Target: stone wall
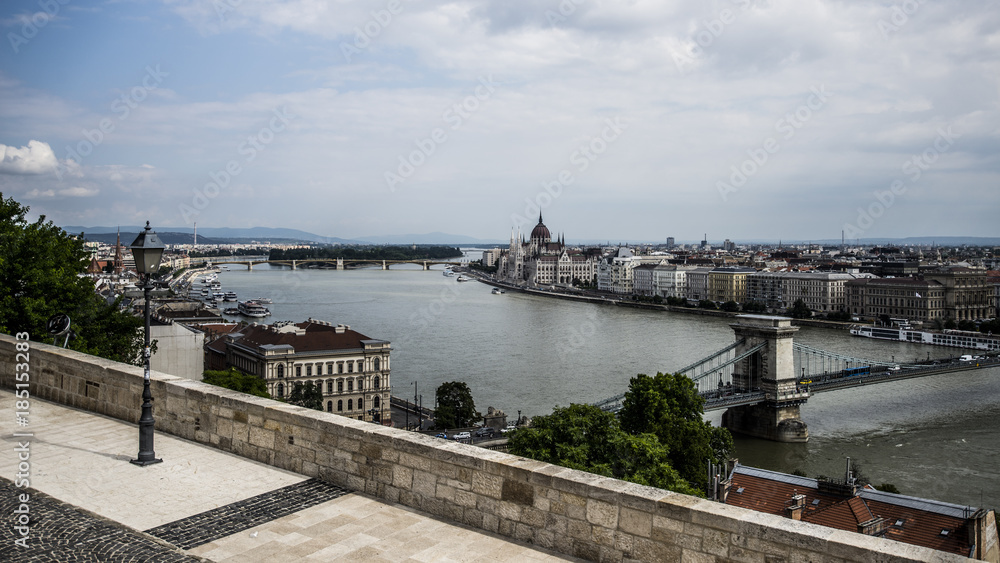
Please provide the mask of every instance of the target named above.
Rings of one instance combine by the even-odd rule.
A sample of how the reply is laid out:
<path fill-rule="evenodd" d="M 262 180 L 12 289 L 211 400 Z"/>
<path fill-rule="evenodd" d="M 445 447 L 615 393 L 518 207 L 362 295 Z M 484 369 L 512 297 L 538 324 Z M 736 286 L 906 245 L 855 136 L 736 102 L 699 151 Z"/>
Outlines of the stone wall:
<path fill-rule="evenodd" d="M 820 562 L 863 561 L 896 562 L 923 561 L 962 561 L 966 559 L 901 543 L 821 527 L 491 451 L 241 394 L 191 380 L 154 372 L 152 384 L 157 432 L 165 432 L 288 470 L 324 480 L 461 523 L 571 555 L 597 561 L 677 561 Z M 133 423 L 139 421 L 142 369 L 32 342 L 30 354 L 30 394 Z M 0 334 L 0 386 L 14 388 L 14 338 Z"/>

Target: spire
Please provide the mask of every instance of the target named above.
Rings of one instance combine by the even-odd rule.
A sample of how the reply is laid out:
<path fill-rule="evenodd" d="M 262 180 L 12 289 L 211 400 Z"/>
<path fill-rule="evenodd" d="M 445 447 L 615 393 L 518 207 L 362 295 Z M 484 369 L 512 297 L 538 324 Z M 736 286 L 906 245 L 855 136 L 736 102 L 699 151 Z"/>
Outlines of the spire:
<path fill-rule="evenodd" d="M 540 210 L 539 217 L 539 224 L 543 224 L 542 218 L 542 214 Z"/>

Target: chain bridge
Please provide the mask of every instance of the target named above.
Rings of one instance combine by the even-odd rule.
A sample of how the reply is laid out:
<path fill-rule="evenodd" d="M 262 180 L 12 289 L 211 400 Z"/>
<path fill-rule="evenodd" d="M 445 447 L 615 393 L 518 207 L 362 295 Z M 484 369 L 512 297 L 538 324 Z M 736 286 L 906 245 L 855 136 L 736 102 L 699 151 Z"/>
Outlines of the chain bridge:
<path fill-rule="evenodd" d="M 800 407 L 813 394 L 858 386 L 956 371 L 999 366 L 1000 358 L 996 357 L 972 361 L 953 360 L 922 364 L 902 364 L 891 361 L 853 357 L 793 342 L 793 336 L 798 330 L 788 318 L 759 315 L 740 315 L 732 326 L 736 337 L 734 343 L 679 370 L 693 380 L 698 392 L 705 400 L 705 411 L 726 409 L 721 423 L 732 431 L 781 442 L 803 442 L 808 440 L 808 427 L 800 418 Z M 620 411 L 625 394 L 594 403 L 603 410 Z"/>

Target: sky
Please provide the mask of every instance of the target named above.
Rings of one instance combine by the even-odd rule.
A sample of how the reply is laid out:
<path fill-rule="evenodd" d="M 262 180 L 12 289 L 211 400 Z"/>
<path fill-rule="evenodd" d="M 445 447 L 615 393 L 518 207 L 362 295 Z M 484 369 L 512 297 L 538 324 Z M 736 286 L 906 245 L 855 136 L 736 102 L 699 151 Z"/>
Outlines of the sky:
<path fill-rule="evenodd" d="M 167 227 L 287 227 L 340 238 L 439 231 L 505 241 L 515 228 L 529 233 L 540 211 L 551 231 L 576 239 L 683 240 L 840 239 L 919 236 L 1000 236 L 1000 3 L 974 0 L 874 2 L 813 0 L 625 0 L 287 1 L 221 0 L 4 1 L 0 7 L 0 191 L 60 225 L 104 226 L 150 224 Z"/>

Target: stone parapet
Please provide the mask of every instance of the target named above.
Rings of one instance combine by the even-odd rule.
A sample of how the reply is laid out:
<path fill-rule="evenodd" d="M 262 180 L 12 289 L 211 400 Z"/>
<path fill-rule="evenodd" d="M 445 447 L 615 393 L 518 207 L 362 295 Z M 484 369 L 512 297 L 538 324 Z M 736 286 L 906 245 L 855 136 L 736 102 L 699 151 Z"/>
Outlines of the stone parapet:
<path fill-rule="evenodd" d="M 884 563 L 926 561 L 969 561 L 943 552 L 813 525 L 496 452 L 242 394 L 199 382 L 154 372 L 151 381 L 157 430 L 404 505 L 457 522 L 570 555 L 596 561 L 685 561 L 814 562 L 879 561 Z M 30 395 L 130 422 L 139 421 L 143 369 L 32 341 L 29 362 Z M 15 340 L 0 334 L 0 385 L 14 389 Z"/>

